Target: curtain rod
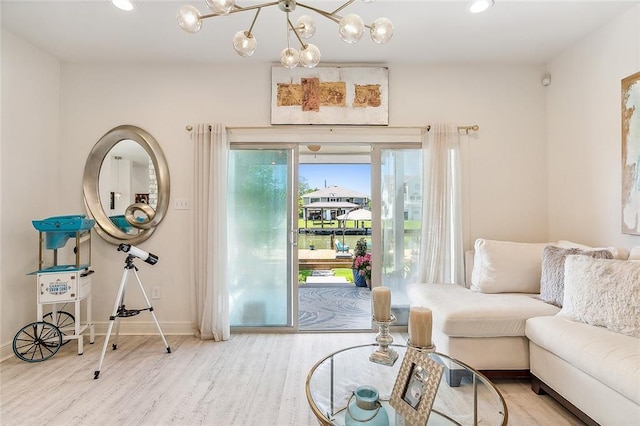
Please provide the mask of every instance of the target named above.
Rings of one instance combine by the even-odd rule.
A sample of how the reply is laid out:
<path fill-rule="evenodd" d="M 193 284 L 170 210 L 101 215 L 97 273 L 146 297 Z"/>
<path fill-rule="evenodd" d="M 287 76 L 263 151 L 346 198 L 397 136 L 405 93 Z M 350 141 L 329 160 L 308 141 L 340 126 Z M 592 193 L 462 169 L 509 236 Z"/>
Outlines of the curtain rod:
<path fill-rule="evenodd" d="M 479 125 L 471 125 L 467 126 L 459 126 L 456 128 L 460 131 L 461 130 L 463 130 L 467 133 L 465 134 L 469 134 L 470 131 L 474 131 L 474 132 L 479 130 Z M 426 127 L 427 132 L 430 131 L 431 127 L 432 126 L 428 125 Z"/>
<path fill-rule="evenodd" d="M 460 130 L 464 130 L 468 135 L 470 131 L 474 131 L 474 132 L 479 130 L 479 125 L 471 125 L 467 126 L 458 126 L 457 129 Z M 192 125 L 188 125 L 184 127 L 186 131 L 190 132 L 194 129 Z M 427 132 L 430 131 L 431 127 L 432 126 L 428 125 L 426 127 Z M 210 131 L 211 130 L 211 126 L 209 126 Z"/>

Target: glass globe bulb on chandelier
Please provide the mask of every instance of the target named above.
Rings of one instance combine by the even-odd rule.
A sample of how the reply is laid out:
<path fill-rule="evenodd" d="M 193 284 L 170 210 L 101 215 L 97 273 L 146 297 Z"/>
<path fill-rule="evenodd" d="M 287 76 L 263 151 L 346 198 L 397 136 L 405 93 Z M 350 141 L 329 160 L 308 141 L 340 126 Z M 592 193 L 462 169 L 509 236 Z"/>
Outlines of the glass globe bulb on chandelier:
<path fill-rule="evenodd" d="M 233 36 L 232 41 L 234 49 L 240 56 L 247 57 L 253 55 L 257 47 L 257 42 L 253 29 L 262 8 L 273 6 L 277 5 L 280 10 L 286 13 L 287 47 L 282 50 L 280 60 L 283 66 L 290 68 L 294 68 L 299 65 L 309 68 L 313 68 L 319 63 L 321 55 L 319 48 L 313 44 L 302 41 L 308 39 L 314 36 L 316 32 L 316 25 L 311 16 L 302 14 L 293 25 L 288 15 L 298 6 L 314 12 L 332 21 L 338 25 L 338 34 L 345 43 L 352 44 L 357 43 L 368 28 L 371 38 L 376 44 L 385 44 L 393 37 L 393 25 L 388 18 L 378 18 L 370 25 L 365 24 L 361 17 L 355 14 L 339 15 L 341 11 L 357 0 L 349 0 L 333 11 L 327 11 L 293 0 L 281 0 L 245 7 L 238 6 L 234 0 L 205 0 L 207 6 L 213 13 L 201 14 L 196 7 L 189 5 L 182 6 L 177 12 L 177 23 L 185 32 L 196 33 L 201 29 L 203 20 L 208 18 L 255 10 L 255 14 L 248 30 L 240 30 Z M 289 37 L 291 31 L 301 46 L 299 51 L 291 47 Z M 361 0 L 368 4 L 374 0 Z"/>

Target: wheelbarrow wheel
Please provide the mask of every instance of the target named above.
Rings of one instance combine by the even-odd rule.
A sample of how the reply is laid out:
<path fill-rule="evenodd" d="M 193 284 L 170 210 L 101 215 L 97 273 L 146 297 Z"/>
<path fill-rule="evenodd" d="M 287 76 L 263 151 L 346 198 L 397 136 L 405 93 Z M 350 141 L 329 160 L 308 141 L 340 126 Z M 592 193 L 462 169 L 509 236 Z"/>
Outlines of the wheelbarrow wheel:
<path fill-rule="evenodd" d="M 23 327 L 15 336 L 13 340 L 13 351 L 16 356 L 22 360 L 28 362 L 39 362 L 47 360 L 57 353 L 62 344 L 62 334 L 56 326 L 50 323 L 42 321 L 33 322 Z"/>
<path fill-rule="evenodd" d="M 65 311 L 57 311 L 54 319 L 52 311 L 43 316 L 43 321 L 47 322 L 54 325 L 59 329 L 64 337 L 68 333 L 64 331 L 69 327 L 75 326 L 75 317 L 71 314 Z M 62 345 L 65 345 L 71 341 L 63 338 Z M 70 334 L 74 334 L 73 330 Z"/>

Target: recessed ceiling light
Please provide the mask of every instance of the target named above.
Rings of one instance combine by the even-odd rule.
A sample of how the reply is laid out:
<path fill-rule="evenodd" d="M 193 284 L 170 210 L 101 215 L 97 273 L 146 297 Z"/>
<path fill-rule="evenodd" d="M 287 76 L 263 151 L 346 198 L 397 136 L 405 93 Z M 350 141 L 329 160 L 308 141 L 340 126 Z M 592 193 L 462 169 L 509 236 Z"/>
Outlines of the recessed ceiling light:
<path fill-rule="evenodd" d="M 480 13 L 485 11 L 490 8 L 494 4 L 494 0 L 474 0 L 469 7 L 469 11 L 472 13 Z"/>
<path fill-rule="evenodd" d="M 133 11 L 135 8 L 135 6 L 131 0 L 111 0 L 112 4 L 116 7 L 124 11 Z"/>

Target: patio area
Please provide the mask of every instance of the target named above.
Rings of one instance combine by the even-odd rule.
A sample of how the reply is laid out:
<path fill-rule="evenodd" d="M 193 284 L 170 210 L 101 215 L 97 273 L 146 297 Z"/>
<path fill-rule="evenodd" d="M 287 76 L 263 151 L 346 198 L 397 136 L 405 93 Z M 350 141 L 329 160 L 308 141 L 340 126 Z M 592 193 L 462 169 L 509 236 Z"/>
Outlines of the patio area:
<path fill-rule="evenodd" d="M 348 331 L 371 330 L 371 293 L 367 288 L 357 287 L 351 283 L 335 283 L 331 284 L 307 284 L 299 286 L 299 307 L 298 314 L 300 331 Z"/>
<path fill-rule="evenodd" d="M 299 270 L 312 270 L 310 275 L 305 277 L 305 282 L 300 284 L 298 288 L 299 298 L 299 330 L 308 331 L 369 330 L 371 326 L 370 290 L 357 287 L 343 276 L 335 275 L 332 269 L 341 268 L 352 268 L 352 253 L 339 253 L 334 249 L 299 249 Z"/>

